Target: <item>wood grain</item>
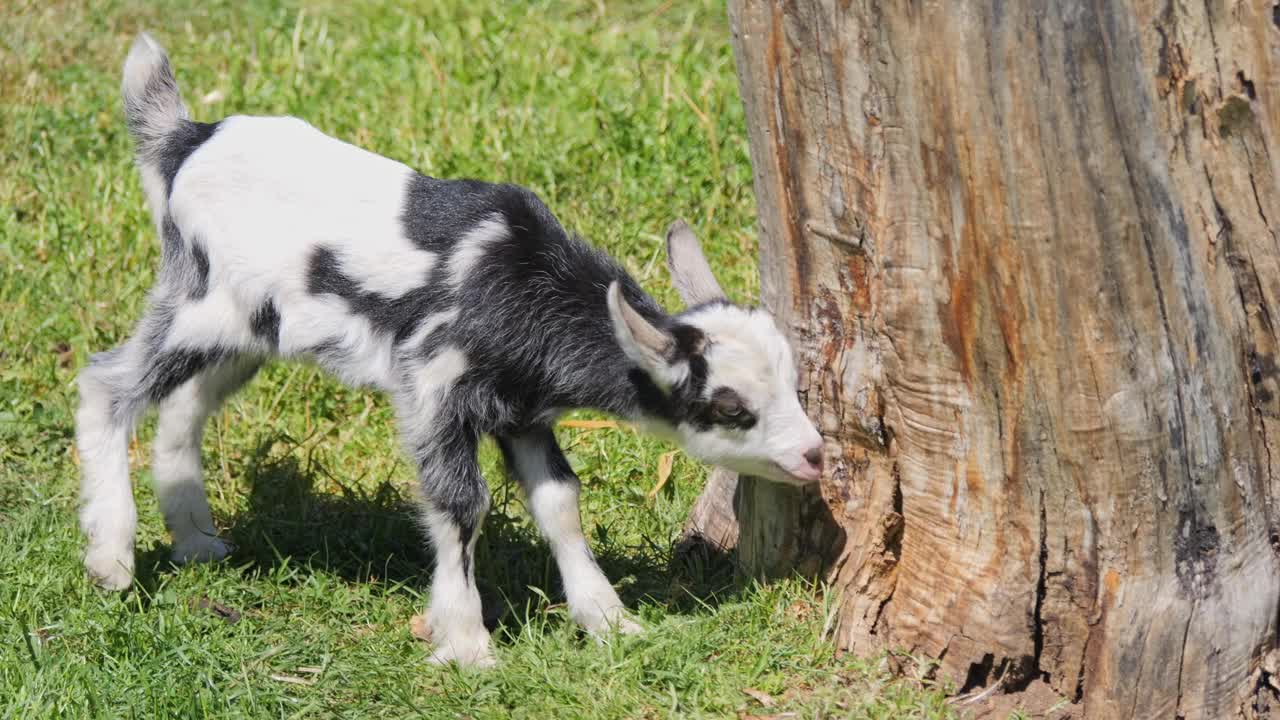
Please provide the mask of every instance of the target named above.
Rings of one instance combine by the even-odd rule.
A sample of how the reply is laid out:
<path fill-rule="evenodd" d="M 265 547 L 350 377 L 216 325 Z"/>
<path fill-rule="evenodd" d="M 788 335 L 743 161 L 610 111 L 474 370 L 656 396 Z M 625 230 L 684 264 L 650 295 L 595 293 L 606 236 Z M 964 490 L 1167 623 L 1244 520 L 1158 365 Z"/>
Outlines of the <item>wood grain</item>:
<path fill-rule="evenodd" d="M 731 1 L 729 10 L 758 193 L 763 301 L 789 326 L 803 361 L 802 394 L 837 456 L 819 494 L 805 495 L 744 478 L 738 493 L 742 561 L 759 574 L 775 574 L 817 555 L 842 596 L 839 642 L 857 652 L 890 645 L 940 658 L 942 673 L 961 685 L 982 685 L 1009 671 L 1013 686 L 1043 678 L 1093 718 L 1250 716 L 1276 642 L 1280 597 L 1274 426 L 1280 414 L 1276 327 L 1280 282 L 1278 156 L 1269 152 L 1280 138 L 1280 30 L 1271 4 L 1259 2 L 874 2 L 867 0 Z"/>

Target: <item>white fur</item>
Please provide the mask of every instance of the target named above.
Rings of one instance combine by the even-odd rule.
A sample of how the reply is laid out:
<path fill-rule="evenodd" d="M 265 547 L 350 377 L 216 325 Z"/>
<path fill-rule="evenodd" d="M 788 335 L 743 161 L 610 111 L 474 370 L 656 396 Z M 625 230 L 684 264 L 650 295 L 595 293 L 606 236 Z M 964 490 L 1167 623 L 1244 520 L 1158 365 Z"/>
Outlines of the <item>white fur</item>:
<path fill-rule="evenodd" d="M 458 525 L 450 518 L 427 505 L 424 510 L 424 518 L 436 557 L 436 567 L 433 575 L 430 604 L 426 618 L 433 644 L 432 662 L 440 664 L 452 662 L 465 666 L 489 667 L 495 663 L 488 634 L 483 625 L 481 601 L 474 580 L 474 568 L 464 568 L 461 561 L 464 554 Z M 412 371 L 414 393 L 397 395 L 397 412 L 402 433 L 412 452 L 414 438 L 430 437 L 433 430 L 440 427 L 439 403 L 453 383 L 467 370 L 467 358 L 460 349 L 451 346 L 441 348 L 427 361 Z M 428 457 L 419 460 L 429 464 L 420 471 L 427 476 L 449 471 L 434 462 L 438 458 Z M 478 533 L 473 533 L 465 553 L 472 556 Z M 438 324 L 447 320 L 442 313 L 432 317 Z"/>
<path fill-rule="evenodd" d="M 163 181 L 144 155 L 139 163 L 144 187 L 158 227 L 167 211 L 184 237 L 199 240 L 209 259 L 208 295 L 179 306 L 163 348 L 223 346 L 265 351 L 246 321 L 269 298 L 281 309 L 279 353 L 286 356 L 303 353 L 323 343 L 337 344 L 327 367 L 351 384 L 390 388 L 397 368 L 391 345 L 339 298 L 307 292 L 307 260 L 317 246 L 331 246 L 341 257 L 343 270 L 367 288 L 392 296 L 420 283 L 434 262 L 434 255 L 419 250 L 404 236 L 400 219 L 404 193 L 412 174 L 406 166 L 326 136 L 298 119 L 237 117 L 224 120 L 216 133 L 186 160 L 166 201 Z M 141 354 L 137 360 L 86 371 L 80 382 L 82 401 L 77 417 L 79 449 L 84 470 L 81 521 L 89 541 L 85 561 L 87 571 L 106 587 L 120 589 L 131 584 L 136 513 L 130 485 L 127 452 L 132 417 L 113 417 L 107 386 L 128 387 L 130 382 L 101 383 L 94 374 L 146 366 Z M 216 536 L 199 481 L 198 431 L 193 427 L 208 411 L 192 388 L 179 390 L 162 408 L 156 467 L 157 488 L 174 536 L 174 556 L 178 561 L 216 559 L 227 551 Z M 126 92 L 133 92 L 160 57 L 153 43 L 141 42 L 126 73 Z M 143 132 L 162 133 L 186 115 L 179 102 L 156 110 Z M 147 353 L 139 339 L 121 348 L 124 353 Z M 317 161 L 331 172 L 311 173 Z"/>
<path fill-rule="evenodd" d="M 395 361 L 394 349 L 384 335 L 378 334 L 366 318 L 349 313 L 345 301 L 335 296 L 312 296 L 311 302 L 283 308 L 281 314 L 279 355 L 286 358 L 307 357 L 315 346 L 331 343 L 337 351 L 332 357 L 321 358 L 321 365 L 346 383 L 359 387 L 391 388 L 394 383 Z"/>
<path fill-rule="evenodd" d="M 210 409 L 200 390 L 201 378 L 194 378 L 176 390 L 159 405 L 158 424 L 153 454 L 153 471 L 156 495 L 173 539 L 175 560 L 186 561 L 202 554 L 209 555 L 209 559 L 218 559 L 203 539 L 216 540 L 216 533 L 203 484 L 200 449 L 205 420 Z"/>
<path fill-rule="evenodd" d="M 128 458 L 129 426 L 113 420 L 108 384 L 87 370 L 79 380 L 80 404 L 76 418 L 78 451 L 82 474 L 80 524 L 88 542 L 84 561 L 87 573 L 100 585 L 110 590 L 122 590 L 132 583 L 134 563 L 133 549 L 137 517 L 129 476 Z M 127 352 L 133 349 L 127 346 L 122 351 Z"/>
<path fill-rule="evenodd" d="M 392 389 L 397 372 L 393 346 L 363 318 L 352 314 L 342 298 L 308 292 L 308 260 L 317 247 L 329 247 L 343 270 L 366 290 L 392 298 L 423 285 L 438 256 L 418 248 L 404 235 L 401 219 L 404 194 L 413 173 L 407 166 L 329 137 L 298 118 L 236 116 L 222 121 L 217 132 L 187 160 L 175 181 L 168 208 L 183 237 L 203 238 L 212 273 L 210 295 L 194 307 L 180 310 L 181 329 L 169 343 L 178 344 L 186 337 L 224 338 L 241 346 L 255 343 L 245 319 L 268 298 L 280 309 L 279 355 L 286 357 L 304 355 L 321 344 L 338 349 L 321 360 L 325 367 L 352 385 Z M 491 219 L 471 231 L 451 263 L 450 273 L 462 272 L 481 257 L 487 245 L 507 232 L 503 223 Z M 456 317 L 452 311 L 422 321 L 415 336 L 421 339 L 440 324 Z M 327 169 L 324 174 L 311 171 L 318 162 Z"/>
<path fill-rule="evenodd" d="M 419 381 L 415 384 L 418 389 L 419 412 L 426 417 L 434 416 L 435 412 L 433 405 L 441 394 L 465 372 L 467 366 L 466 355 L 455 346 L 439 349 L 418 371 Z"/>
<path fill-rule="evenodd" d="M 628 358 L 646 372 L 658 388 L 666 392 L 683 381 L 688 377 L 689 369 L 687 362 L 668 363 L 662 355 L 664 349 L 642 339 L 633 331 L 626 319 L 623 305 L 628 302 L 622 295 L 619 283 L 613 282 L 606 293 L 606 302 L 616 340 Z"/>
<path fill-rule="evenodd" d="M 146 120 L 138 130 L 144 140 L 162 137 L 181 121 L 188 118 L 187 110 L 181 102 L 170 102 L 171 97 L 163 95 L 148 96 L 146 90 L 151 79 L 157 75 L 167 60 L 163 49 L 147 33 L 140 33 L 129 51 L 123 70 L 122 93 L 125 97 L 149 101 L 140 117 Z"/>
<path fill-rule="evenodd" d="M 248 321 L 249 315 L 237 301 L 230 287 L 226 285 L 212 285 L 204 298 L 183 303 L 178 308 L 162 349 L 169 350 L 187 347 L 203 348 L 215 344 L 225 347 L 245 348 L 259 345 L 250 329 Z"/>
<path fill-rule="evenodd" d="M 490 646 L 490 637 L 483 624 L 481 600 L 475 584 L 473 567 L 465 571 L 461 564 L 462 550 L 457 526 L 449 518 L 427 511 L 426 521 L 437 559 L 432 582 L 430 605 L 427 614 L 427 621 L 434 647 L 431 661 L 438 664 L 453 662 L 465 666 L 488 667 L 496 664 Z M 476 537 L 473 533 L 467 552 L 473 551 Z"/>
<path fill-rule="evenodd" d="M 725 295 L 715 278 L 696 238 L 684 220 L 677 220 L 668 228 L 667 239 L 668 265 L 673 283 L 686 305 L 693 306 L 724 299 Z"/>
<path fill-rule="evenodd" d="M 672 280 L 685 303 L 699 308 L 681 316 L 681 321 L 701 329 L 705 337 L 704 355 L 709 372 L 704 393 L 709 398 L 718 388 L 728 388 L 740 396 L 758 421 L 749 429 L 715 426 L 703 431 L 684 422 L 673 428 L 651 420 L 644 425 L 682 445 L 690 455 L 746 474 L 791 484 L 806 484 L 820 480 L 823 440 L 799 403 L 797 392 L 797 374 L 789 343 L 768 313 L 717 301 L 725 298 L 693 233 L 683 221 L 677 219 L 667 231 L 668 265 Z"/>
<path fill-rule="evenodd" d="M 338 253 L 343 270 L 359 282 L 365 291 L 378 293 L 389 298 L 397 297 L 423 286 L 437 259 L 437 255 L 414 247 L 407 242 L 392 246 L 379 253 L 353 252 L 348 248 L 344 248 Z"/>
<path fill-rule="evenodd" d="M 675 439 L 694 457 L 747 474 L 790 484 L 804 484 L 818 480 L 818 473 L 805 458 L 806 451 L 823 446 L 823 440 L 799 402 L 796 385 L 796 370 L 789 344 L 768 313 L 725 305 L 713 305 L 684 317 L 684 321 L 702 329 L 707 337 L 706 357 L 709 369 L 707 388 L 729 387 L 741 395 L 759 421 L 749 430 L 717 428 L 702 432 L 684 423 L 674 429 Z"/>
<path fill-rule="evenodd" d="M 408 347 L 418 347 L 433 332 L 443 325 L 454 322 L 457 318 L 459 313 L 457 307 L 446 311 L 432 314 L 423 319 L 404 344 Z"/>
<path fill-rule="evenodd" d="M 510 447 L 516 466 L 515 470 L 522 479 L 528 494 L 529 508 L 540 530 L 550 543 L 565 588 L 570 615 L 580 626 L 593 635 L 600 635 L 612 629 L 627 633 L 640 632 L 640 626 L 626 616 L 622 602 L 594 559 L 581 528 L 579 505 L 579 485 L 576 479 L 556 478 L 546 463 L 546 447 L 518 437 L 510 439 Z"/>
<path fill-rule="evenodd" d="M 325 366 L 351 383 L 387 388 L 393 363 L 388 342 L 374 333 L 368 322 L 349 313 L 342 299 L 307 292 L 307 262 L 317 247 L 329 247 L 340 260 L 342 270 L 367 289 L 393 297 L 421 284 L 436 259 L 434 254 L 417 249 L 404 235 L 399 216 L 412 171 L 402 164 L 331 138 L 297 118 L 236 116 L 222 121 L 217 132 L 189 157 L 175 180 L 168 207 L 184 238 L 203 238 L 213 275 L 210 284 L 238 295 L 219 301 L 245 318 L 270 297 L 281 310 L 280 353 L 289 357 L 336 338 L 350 362 L 344 367 Z M 323 174 L 311 171 L 318 163 L 327 169 Z"/>
<path fill-rule="evenodd" d="M 236 390 L 253 372 L 257 360 L 242 360 L 206 370 L 177 389 L 160 403 L 153 461 L 155 491 L 168 528 L 173 538 L 172 561 L 179 563 L 214 561 L 222 559 L 229 551 L 229 545 L 218 537 L 212 519 L 202 478 L 201 457 L 201 441 L 208 416 L 218 408 L 227 395 Z"/>
<path fill-rule="evenodd" d="M 166 195 L 166 184 L 158 169 L 154 166 L 149 164 L 140 164 L 139 169 L 143 190 L 149 209 L 157 230 L 157 237 L 163 237 L 163 220 L 167 208 Z"/>
<path fill-rule="evenodd" d="M 472 268 L 487 251 L 490 245 L 508 237 L 509 229 L 499 213 L 489 218 L 483 221 L 464 235 L 450 258 L 450 280 L 455 286 L 461 284 L 468 276 Z"/>

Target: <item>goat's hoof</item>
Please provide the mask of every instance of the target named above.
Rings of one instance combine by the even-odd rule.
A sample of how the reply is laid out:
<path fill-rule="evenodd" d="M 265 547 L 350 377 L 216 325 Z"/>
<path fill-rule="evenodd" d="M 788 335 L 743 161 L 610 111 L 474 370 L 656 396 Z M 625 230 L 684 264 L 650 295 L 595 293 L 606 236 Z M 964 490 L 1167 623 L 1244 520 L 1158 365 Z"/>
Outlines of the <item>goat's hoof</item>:
<path fill-rule="evenodd" d="M 475 654 L 459 654 L 445 648 L 436 648 L 428 660 L 431 664 L 442 665 L 453 663 L 462 668 L 488 669 L 496 666 L 496 660 L 492 653 L 486 649 L 483 653 Z"/>
<path fill-rule="evenodd" d="M 625 614 L 620 616 L 610 628 L 612 630 L 620 634 L 627 635 L 639 635 L 645 632 L 644 627 L 634 620 L 628 617 Z"/>
<path fill-rule="evenodd" d="M 432 638 L 432 633 L 425 615 L 420 614 L 412 617 L 410 623 L 410 632 L 412 636 L 419 640 L 426 642 L 431 642 Z"/>
<path fill-rule="evenodd" d="M 629 616 L 620 605 L 607 610 L 596 613 L 591 617 L 579 619 L 579 624 L 592 636 L 602 643 L 610 634 L 629 635 L 639 635 L 645 632 L 645 628 Z"/>
<path fill-rule="evenodd" d="M 101 588 L 111 591 L 122 591 L 132 586 L 134 562 L 132 551 L 122 551 L 99 547 L 91 548 L 85 554 L 84 564 L 88 577 Z"/>
<path fill-rule="evenodd" d="M 232 546 L 226 541 L 212 535 L 197 534 L 193 536 L 176 542 L 171 552 L 171 561 L 178 565 L 213 562 L 222 560 L 230 553 Z"/>
<path fill-rule="evenodd" d="M 496 659 L 490 650 L 488 633 L 481 630 L 477 633 L 466 633 L 456 632 L 449 638 L 436 642 L 428 661 L 433 664 L 442 665 L 453 663 L 462 668 L 490 668 L 496 666 Z M 428 629 L 420 629 L 429 639 L 434 634 Z M 414 635 L 420 638 L 424 637 L 419 632 L 420 628 L 413 627 Z"/>

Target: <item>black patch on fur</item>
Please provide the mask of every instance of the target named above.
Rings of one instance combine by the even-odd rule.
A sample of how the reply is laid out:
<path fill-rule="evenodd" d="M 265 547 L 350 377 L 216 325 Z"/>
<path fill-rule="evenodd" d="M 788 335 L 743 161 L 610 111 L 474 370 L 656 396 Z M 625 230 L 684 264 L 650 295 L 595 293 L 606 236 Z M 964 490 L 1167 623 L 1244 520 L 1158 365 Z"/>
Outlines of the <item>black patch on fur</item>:
<path fill-rule="evenodd" d="M 113 399 L 113 412 L 136 408 L 148 402 L 159 402 L 180 386 L 208 367 L 227 360 L 236 354 L 235 349 L 215 344 L 197 348 L 185 347 L 165 350 L 165 344 L 176 313 L 183 303 L 175 293 L 157 299 L 152 303 L 143 322 L 143 343 L 147 351 L 139 374 L 125 387 L 120 388 L 118 397 Z"/>
<path fill-rule="evenodd" d="M 515 185 L 497 184 L 468 179 L 444 180 L 416 174 L 410 180 L 400 221 L 407 237 L 420 249 L 442 254 L 442 261 L 451 255 L 459 240 L 469 231 L 496 215 L 513 226 L 512 217 L 522 215 L 521 206 L 530 192 Z"/>
<path fill-rule="evenodd" d="M 166 213 L 162 221 L 161 244 L 161 268 L 171 267 L 177 263 L 183 250 L 183 240 L 180 232 L 170 214 Z"/>
<path fill-rule="evenodd" d="M 400 223 L 413 245 L 438 256 L 423 286 L 393 298 L 366 289 L 344 271 L 339 249 L 318 247 L 307 261 L 307 291 L 342 298 L 352 312 L 367 318 L 375 330 L 392 335 L 400 358 L 421 362 L 447 344 L 455 346 L 466 357 L 467 368 L 440 400 L 429 437 L 411 439 L 420 467 L 425 499 L 454 523 L 469 544 L 480 522 L 488 491 L 474 466 L 474 446 L 458 442 L 455 433 L 522 434 L 542 424 L 559 408 L 591 408 L 626 417 L 642 413 L 674 423 L 688 421 L 706 408 L 707 361 L 703 353 L 708 338 L 696 327 L 673 319 L 610 257 L 566 232 L 533 192 L 514 186 L 413 176 L 408 185 Z M 665 394 L 627 358 L 618 344 L 607 308 L 606 291 L 612 282 L 619 282 L 624 298 L 643 318 L 673 334 L 672 357 L 689 365 L 688 379 Z M 450 261 L 461 239 L 480 224 L 498 217 L 507 225 L 508 234 L 492 240 L 456 289 L 449 280 Z M 437 330 L 417 348 L 399 347 L 427 316 L 457 307 L 458 318 Z M 557 458 L 556 472 L 572 473 L 565 460 Z M 449 428 L 448 438 L 439 437 L 440 428 Z"/>
<path fill-rule="evenodd" d="M 678 423 L 681 414 L 676 403 L 656 385 L 648 375 L 641 368 L 633 367 L 628 372 L 628 379 L 631 384 L 636 397 L 637 409 L 645 415 L 661 419 L 673 424 Z"/>
<path fill-rule="evenodd" d="M 414 449 L 418 464 L 422 496 L 430 508 L 448 518 L 458 528 L 463 572 L 470 580 L 473 551 L 471 544 L 484 518 L 489 502 L 489 490 L 477 464 L 476 453 L 479 436 L 470 423 L 463 419 L 452 419 L 442 414 L 441 421 L 428 438 L 423 438 Z"/>
<path fill-rule="evenodd" d="M 689 380 L 687 381 L 690 387 L 690 392 L 695 396 L 701 396 L 705 388 L 707 379 L 709 372 L 709 368 L 705 356 L 700 354 L 689 357 L 687 361 L 689 365 Z"/>
<path fill-rule="evenodd" d="M 388 298 L 379 293 L 365 290 L 352 278 L 343 272 L 338 254 L 328 247 L 320 246 L 313 251 L 308 261 L 307 286 L 310 294 L 333 294 L 345 300 L 351 312 L 365 317 L 376 331 L 392 335 L 394 343 L 399 344 L 410 336 L 420 321 L 437 309 L 449 306 L 452 294 L 442 278 L 438 277 L 443 262 L 438 260 L 424 286 L 394 298 Z"/>
<path fill-rule="evenodd" d="M 671 363 L 686 362 L 689 370 L 687 378 L 664 394 L 647 374 L 636 367 L 629 377 L 637 392 L 637 401 L 645 413 L 663 419 L 672 424 L 687 422 L 702 430 L 709 429 L 708 425 L 700 419 L 704 413 L 707 402 L 703 397 L 710 368 L 702 351 L 705 345 L 705 336 L 699 329 L 686 325 L 675 325 L 671 330 L 676 342 L 673 347 Z"/>
<path fill-rule="evenodd" d="M 277 347 L 279 342 L 280 316 L 272 299 L 268 298 L 252 312 L 250 319 L 251 330 L 255 336 L 265 341 L 273 348 Z"/>
<path fill-rule="evenodd" d="M 459 287 L 450 294 L 448 303 L 432 310 L 456 306 L 462 311 L 449 330 L 449 340 L 467 356 L 468 371 L 450 391 L 450 401 L 461 415 L 471 418 L 483 433 L 515 433 L 545 421 L 558 408 L 589 407 L 624 416 L 638 411 L 638 392 L 630 371 L 634 368 L 617 343 L 607 309 L 606 294 L 611 282 L 619 282 L 624 298 L 647 320 L 664 329 L 673 323 L 667 314 L 608 256 L 567 232 L 534 193 L 514 185 L 489 185 L 472 181 L 444 181 L 421 177 L 411 183 L 405 229 L 417 246 L 446 255 L 436 265 L 443 272 L 455 242 L 478 224 L 499 214 L 509 231 L 505 237 L 492 240 Z M 462 223 L 453 218 L 428 222 L 421 214 L 428 208 L 441 213 L 454 206 L 461 208 Z M 439 232 L 440 225 L 452 227 L 449 238 Z"/>
<path fill-rule="evenodd" d="M 206 123 L 183 120 L 154 148 L 153 160 L 165 182 L 166 196 L 171 195 L 174 180 L 178 172 L 189 157 L 215 134 L 219 127 L 219 123 Z"/>
<path fill-rule="evenodd" d="M 687 324 L 677 323 L 670 328 L 670 332 L 675 341 L 668 352 L 668 362 L 677 363 L 703 354 L 706 342 L 705 334 L 698 328 Z"/>
<path fill-rule="evenodd" d="M 151 359 L 144 385 L 149 401 L 159 402 L 184 383 L 209 366 L 218 362 L 225 357 L 227 353 L 217 348 L 207 350 L 179 349 L 160 352 Z"/>
<path fill-rule="evenodd" d="M 356 283 L 342 272 L 334 252 L 329 248 L 322 246 L 312 252 L 308 262 L 308 292 L 312 294 L 333 294 L 349 299 L 361 295 Z"/>
<path fill-rule="evenodd" d="M 708 369 L 705 357 L 700 354 L 687 358 L 690 373 L 686 379 L 665 393 L 640 368 L 633 368 L 628 375 L 635 390 L 638 407 L 644 414 L 664 420 L 673 425 L 689 423 L 699 430 L 709 429 L 713 423 L 706 420 L 708 403 L 702 396 L 705 389 Z"/>
<path fill-rule="evenodd" d="M 551 439 L 546 445 L 546 460 L 550 473 L 557 479 L 577 481 L 577 476 L 568 460 L 550 430 L 546 430 Z"/>
<path fill-rule="evenodd" d="M 194 266 L 194 272 L 191 278 L 191 286 L 189 290 L 189 297 L 193 300 L 199 300 L 206 296 L 208 289 L 210 266 L 208 257 L 204 248 L 198 243 L 192 243 L 191 250 Z"/>
<path fill-rule="evenodd" d="M 183 237 L 171 215 L 166 213 L 161 222 L 161 272 L 163 277 L 175 287 L 183 289 L 187 298 L 191 300 L 199 300 L 205 297 L 208 291 L 210 270 L 210 262 L 205 248 L 197 241 L 189 242 Z"/>

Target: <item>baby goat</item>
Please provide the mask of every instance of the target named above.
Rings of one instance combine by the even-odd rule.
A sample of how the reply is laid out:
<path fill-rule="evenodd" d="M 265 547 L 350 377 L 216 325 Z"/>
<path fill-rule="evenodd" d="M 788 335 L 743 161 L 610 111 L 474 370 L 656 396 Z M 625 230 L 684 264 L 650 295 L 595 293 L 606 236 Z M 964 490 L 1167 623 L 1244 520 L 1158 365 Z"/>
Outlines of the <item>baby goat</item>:
<path fill-rule="evenodd" d="M 434 179 L 323 134 L 298 118 L 233 116 L 212 124 L 190 121 L 164 50 L 143 33 L 135 40 L 124 66 L 124 105 L 146 197 L 162 241 L 162 266 L 145 315 L 124 345 L 94 356 L 80 376 L 77 440 L 83 471 L 81 525 L 87 537 L 86 570 L 102 586 L 118 590 L 131 584 L 136 517 L 126 452 L 134 422 L 152 403 L 159 406 L 153 476 L 177 562 L 218 560 L 229 551 L 215 532 L 201 478 L 200 445 L 205 419 L 270 357 L 309 358 L 351 384 L 379 388 L 392 397 L 403 439 L 419 475 L 424 516 L 436 560 L 428 620 L 436 661 L 489 666 L 493 661 L 472 569 L 473 545 L 491 500 L 476 461 L 477 441 L 485 432 L 497 438 L 508 467 L 526 491 L 532 515 L 554 551 L 572 617 L 590 633 L 638 630 L 592 556 L 579 524 L 578 480 L 554 439 L 552 423 L 567 408 L 592 408 L 627 419 L 681 445 L 696 458 L 783 483 L 816 482 L 823 459 L 821 438 L 797 401 L 795 369 L 788 344 L 768 314 L 728 303 L 687 225 L 678 221 L 668 230 L 667 249 L 672 280 L 689 309 L 671 317 L 609 257 L 567 233 L 535 194 L 518 186 Z"/>

